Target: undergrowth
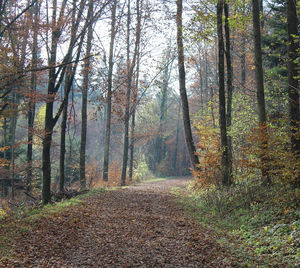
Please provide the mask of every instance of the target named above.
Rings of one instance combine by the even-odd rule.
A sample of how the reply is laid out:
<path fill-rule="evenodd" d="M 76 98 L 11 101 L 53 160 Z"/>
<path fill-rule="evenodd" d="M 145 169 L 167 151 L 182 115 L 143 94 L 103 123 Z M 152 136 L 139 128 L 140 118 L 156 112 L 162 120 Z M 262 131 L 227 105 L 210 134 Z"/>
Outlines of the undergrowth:
<path fill-rule="evenodd" d="M 230 250 L 236 263 L 240 267 L 295 267 L 300 264 L 300 214 L 299 207 L 300 189 L 294 189 L 288 185 L 278 184 L 271 186 L 263 186 L 257 182 L 241 182 L 230 188 L 220 188 L 212 187 L 196 191 L 190 187 L 188 196 L 179 195 L 181 203 L 189 212 L 194 217 L 204 226 L 213 231 L 218 242 Z"/>

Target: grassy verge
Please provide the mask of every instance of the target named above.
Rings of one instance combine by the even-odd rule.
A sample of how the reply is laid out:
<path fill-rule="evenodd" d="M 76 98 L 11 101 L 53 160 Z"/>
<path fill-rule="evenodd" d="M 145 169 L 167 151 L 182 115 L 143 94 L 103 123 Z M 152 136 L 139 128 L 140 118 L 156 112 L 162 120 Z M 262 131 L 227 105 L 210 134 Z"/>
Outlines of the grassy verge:
<path fill-rule="evenodd" d="M 58 203 L 50 204 L 36 208 L 32 208 L 24 206 L 19 208 L 9 215 L 5 215 L 2 211 L 2 219 L 0 216 L 0 259 L 9 255 L 10 249 L 10 243 L 17 239 L 18 239 L 19 235 L 30 230 L 35 221 L 43 217 L 48 217 L 54 214 L 61 213 L 66 209 L 72 206 L 75 206 L 81 203 L 83 203 L 86 198 L 103 193 L 106 190 L 103 188 L 100 188 L 91 190 L 84 194 L 74 197 L 70 199 L 64 200 Z"/>
<path fill-rule="evenodd" d="M 205 227 L 213 231 L 218 242 L 230 250 L 236 263 L 240 267 L 295 267 L 300 264 L 300 217 L 299 204 L 300 190 L 298 190 L 286 185 L 277 185 L 265 187 L 258 184 L 248 183 L 242 183 L 229 189 L 218 189 L 214 188 L 196 191 L 189 189 L 189 194 L 186 196 L 179 195 L 181 204 L 185 207 L 192 217 L 194 217 Z"/>
<path fill-rule="evenodd" d="M 150 183 L 162 181 L 169 179 L 166 177 L 162 178 L 156 178 L 143 181 L 141 182 L 144 183 Z"/>

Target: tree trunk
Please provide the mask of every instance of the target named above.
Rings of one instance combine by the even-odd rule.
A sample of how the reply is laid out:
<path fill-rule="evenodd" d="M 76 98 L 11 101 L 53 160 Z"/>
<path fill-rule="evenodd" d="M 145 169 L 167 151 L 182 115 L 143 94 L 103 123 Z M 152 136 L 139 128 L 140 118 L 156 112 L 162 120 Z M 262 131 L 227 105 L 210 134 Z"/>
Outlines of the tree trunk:
<path fill-rule="evenodd" d="M 48 204 L 51 200 L 51 155 L 50 157 L 53 130 L 66 104 L 67 99 L 64 98 L 54 118 L 53 115 L 54 101 L 56 93 L 57 93 L 66 74 L 66 66 L 72 58 L 72 53 L 80 34 L 76 35 L 79 25 L 79 20 L 81 19 L 85 5 L 85 0 L 81 0 L 78 10 L 76 7 L 77 15 L 76 22 L 72 27 L 71 33 L 72 32 L 68 49 L 62 62 L 66 64 L 61 69 L 59 78 L 55 68 L 49 69 L 48 82 L 47 97 L 45 121 L 42 155 L 42 198 L 43 204 Z M 49 66 L 55 66 L 56 64 L 58 42 L 62 32 L 64 12 L 66 7 L 66 0 L 63 0 L 58 20 L 56 22 L 57 1 L 53 0 L 52 15 L 52 38 L 51 42 Z M 81 32 L 75 62 L 75 64 L 67 86 L 66 84 L 64 89 L 68 91 L 67 97 L 72 85 L 74 76 L 79 59 L 86 27 L 88 24 L 88 20 L 87 20 L 84 27 Z"/>
<path fill-rule="evenodd" d="M 82 93 L 82 115 L 81 113 L 82 121 L 81 133 L 80 154 L 80 187 L 82 190 L 86 188 L 85 164 L 86 158 L 86 150 L 87 128 L 87 100 L 89 83 L 90 63 L 90 56 L 92 48 L 93 32 L 93 24 L 91 23 L 88 28 L 87 39 L 86 55 L 86 59 L 84 63 Z M 93 15 L 93 0 L 90 0 L 89 3 L 88 17 L 92 17 Z"/>
<path fill-rule="evenodd" d="M 35 97 L 37 85 L 37 74 L 33 71 L 31 74 L 31 96 L 29 97 L 28 122 L 28 133 L 27 138 L 28 142 L 27 149 L 27 161 L 26 184 L 26 192 L 30 194 L 32 187 L 32 162 L 33 156 L 32 158 L 33 152 L 33 132 L 35 113 Z M 34 4 L 33 24 L 34 22 L 33 29 L 33 33 L 32 56 L 32 62 L 31 66 L 33 70 L 37 68 L 38 52 L 38 25 L 37 25 L 39 18 L 39 11 L 40 7 L 39 3 Z"/>
<path fill-rule="evenodd" d="M 260 13 L 259 4 L 258 0 L 252 0 L 253 29 L 254 33 L 254 50 L 255 54 L 254 58 L 255 62 L 255 76 L 257 92 L 258 113 L 259 121 L 259 125 L 261 129 L 262 136 L 262 141 L 260 145 L 262 153 L 260 157 L 261 159 L 261 169 L 263 182 L 267 184 L 271 182 L 269 175 L 268 161 L 266 155 L 268 139 L 266 111 L 265 107 L 264 84 L 264 80 L 262 62 L 261 38 L 260 23 Z"/>
<path fill-rule="evenodd" d="M 133 171 L 134 155 L 134 151 L 135 133 L 135 120 L 136 112 L 135 108 L 132 112 L 131 130 L 130 142 L 129 153 L 130 158 L 129 159 L 129 181 L 132 181 L 133 175 Z"/>
<path fill-rule="evenodd" d="M 229 9 L 228 5 L 226 1 L 224 1 L 225 24 L 225 28 L 226 48 L 226 54 L 227 76 L 227 105 L 226 122 L 226 126 L 228 150 L 228 165 L 229 179 L 228 183 L 231 184 L 232 180 L 232 163 L 233 159 L 232 144 L 232 137 L 228 134 L 228 130 L 230 130 L 232 119 L 232 99 L 233 91 L 232 78 L 233 70 L 231 58 L 231 48 L 229 18 Z"/>
<path fill-rule="evenodd" d="M 241 40 L 241 58 L 241 85 L 244 90 L 246 83 L 246 38 L 244 35 Z"/>
<path fill-rule="evenodd" d="M 134 153 L 135 133 L 135 122 L 137 98 L 138 93 L 139 89 L 139 80 L 140 60 L 140 55 L 138 52 L 137 58 L 136 79 L 136 90 L 134 93 L 132 110 L 132 114 L 131 129 L 130 144 L 129 151 L 130 149 L 129 156 L 130 156 L 129 161 L 129 181 L 132 181 L 133 175 L 133 169 L 134 157 Z"/>
<path fill-rule="evenodd" d="M 112 85 L 113 63 L 114 45 L 116 30 L 115 31 L 116 17 L 116 10 L 117 2 L 118 1 L 114 0 L 112 8 L 111 29 L 110 43 L 109 56 L 109 60 L 107 86 L 106 112 L 106 121 L 105 142 L 104 153 L 103 174 L 103 180 L 108 182 L 109 155 L 110 147 L 111 122 L 111 112 L 112 106 L 111 101 L 112 89 Z"/>
<path fill-rule="evenodd" d="M 221 165 L 222 179 L 221 183 L 225 186 L 230 185 L 230 175 L 228 155 L 228 143 L 227 139 L 226 116 L 226 112 L 225 89 L 224 56 L 223 25 L 222 19 L 223 11 L 223 7 L 224 3 L 223 0 L 218 0 L 217 7 L 217 23 L 218 45 L 218 63 L 219 85 L 219 120 L 220 124 L 221 144 L 221 152 L 222 156 L 221 161 Z"/>
<path fill-rule="evenodd" d="M 17 122 L 18 111 L 17 110 L 17 96 L 15 91 L 13 94 L 13 109 L 16 109 L 16 111 L 14 115 L 12 116 L 11 121 L 11 160 L 11 183 L 11 199 L 14 200 L 15 198 L 15 137 Z"/>
<path fill-rule="evenodd" d="M 129 139 L 129 130 L 130 108 L 130 102 L 132 82 L 133 71 L 135 66 L 137 54 L 138 54 L 140 39 L 141 22 L 140 9 L 140 0 L 136 1 L 137 22 L 136 33 L 136 38 L 134 51 L 134 55 L 132 60 L 130 63 L 130 25 L 131 21 L 130 6 L 130 0 L 128 0 L 128 4 L 127 27 L 127 80 L 126 103 L 125 111 L 124 126 L 124 131 L 123 154 L 122 168 L 121 181 L 121 186 L 125 185 L 127 166 L 128 159 Z"/>
<path fill-rule="evenodd" d="M 154 158 L 155 168 L 156 170 L 157 165 L 164 159 L 165 155 L 165 150 L 164 137 L 163 133 L 164 133 L 166 127 L 165 126 L 167 118 L 167 107 L 168 89 L 170 77 L 172 66 L 172 64 L 167 64 L 164 66 L 163 77 L 163 82 L 161 92 L 160 114 L 158 131 L 158 135 L 155 140 Z M 170 50 L 168 50 L 166 56 L 166 60 L 169 61 L 170 59 Z"/>
<path fill-rule="evenodd" d="M 179 101 L 178 105 L 177 118 L 176 130 L 175 147 L 173 157 L 173 161 L 172 166 L 175 177 L 178 173 L 177 172 L 177 157 L 178 151 L 179 135 L 179 126 L 180 120 L 179 122 L 180 118 L 180 110 L 181 106 Z"/>
<path fill-rule="evenodd" d="M 60 158 L 59 165 L 60 169 L 59 180 L 59 191 L 62 192 L 64 191 L 65 177 L 65 163 L 66 143 L 66 132 L 68 116 L 68 99 L 69 97 L 68 90 L 65 86 L 64 91 L 64 98 L 66 101 L 63 109 L 62 116 L 61 126 L 60 141 Z M 72 68 L 68 68 L 67 75 L 65 80 L 68 80 L 71 72 Z M 65 84 L 66 84 L 70 83 L 66 81 Z"/>
<path fill-rule="evenodd" d="M 300 129 L 299 125 L 300 121 L 299 98 L 299 84 L 298 80 L 299 76 L 299 64 L 297 64 L 296 60 L 299 55 L 299 42 L 298 23 L 296 2 L 292 0 L 286 0 L 287 8 L 288 39 L 288 63 L 287 67 L 288 75 L 288 85 L 289 107 L 290 124 L 292 133 L 291 140 L 291 150 L 300 162 L 300 139 L 296 137 L 296 134 L 299 133 Z M 298 176 L 298 187 L 300 187 L 300 173 Z"/>
<path fill-rule="evenodd" d="M 183 120 L 185 133 L 185 137 L 191 162 L 192 167 L 194 170 L 198 170 L 199 160 L 196 154 L 196 150 L 193 139 L 192 134 L 191 126 L 190 122 L 189 107 L 186 90 L 185 79 L 184 53 L 183 39 L 182 34 L 182 0 L 177 0 L 177 12 L 176 16 L 177 30 L 177 38 L 178 60 L 179 82 L 179 86 L 182 105 L 183 116 Z"/>
<path fill-rule="evenodd" d="M 122 165 L 121 184 L 122 186 L 125 185 L 128 156 L 129 134 L 129 130 L 130 108 L 130 102 L 131 90 L 132 76 L 130 72 L 131 68 L 130 59 L 130 29 L 131 19 L 130 0 L 128 0 L 127 11 L 128 12 L 127 17 L 127 81 L 126 102 L 125 112 L 124 125 L 124 132 L 123 153 L 123 161 Z"/>

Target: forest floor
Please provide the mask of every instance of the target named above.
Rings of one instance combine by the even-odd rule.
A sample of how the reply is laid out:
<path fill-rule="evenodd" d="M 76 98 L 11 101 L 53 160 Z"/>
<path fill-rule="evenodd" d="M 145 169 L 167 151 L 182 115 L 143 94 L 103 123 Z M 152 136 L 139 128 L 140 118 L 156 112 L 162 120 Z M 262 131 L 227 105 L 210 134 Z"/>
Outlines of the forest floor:
<path fill-rule="evenodd" d="M 78 204 L 69 206 L 62 210 L 32 219 L 27 223 L 26 228 L 20 226 L 18 234 L 11 242 L 8 256 L 0 260 L 0 267 L 231 267 L 229 254 L 216 243 L 213 238 L 194 221 L 188 217 L 175 199 L 172 189 L 184 189 L 188 182 L 188 178 L 172 178 L 167 180 L 144 183 L 140 185 L 110 191 L 108 190 L 84 199 Z M 4 223 L 1 231 L 5 231 Z M 17 221 L 14 228 L 18 228 Z"/>
<path fill-rule="evenodd" d="M 189 181 L 187 178 L 171 178 L 166 180 L 144 183 L 140 185 L 117 189 L 112 191 L 108 190 L 96 195 L 85 198 L 77 204 L 69 206 L 59 211 L 28 220 L 26 226 L 22 219 L 15 223 L 15 228 L 19 229 L 18 234 L 10 243 L 9 251 L 6 257 L 0 259 L 0 267 L 232 267 L 229 253 L 217 243 L 211 234 L 199 226 L 194 220 L 187 216 L 176 200 L 174 189 L 183 191 Z M 3 223 L 0 231 L 5 233 L 5 224 Z"/>

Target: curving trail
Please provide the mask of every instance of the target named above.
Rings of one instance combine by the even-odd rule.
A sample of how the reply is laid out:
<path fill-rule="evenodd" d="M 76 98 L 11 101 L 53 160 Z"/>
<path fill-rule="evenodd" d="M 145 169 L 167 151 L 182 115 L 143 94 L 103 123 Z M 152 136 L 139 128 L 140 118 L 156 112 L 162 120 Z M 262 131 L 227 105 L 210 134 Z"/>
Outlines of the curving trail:
<path fill-rule="evenodd" d="M 32 227 L 31 231 L 23 234 L 21 239 L 13 245 L 15 258 L 2 264 L 7 267 L 150 267 L 232 267 L 225 253 L 206 232 L 202 230 L 193 220 L 187 217 L 176 201 L 170 190 L 174 187 L 184 187 L 188 182 L 187 178 L 174 178 L 163 181 L 154 182 L 128 188 L 111 191 L 86 199 L 84 203 L 68 209 L 61 213 L 37 221 Z"/>

